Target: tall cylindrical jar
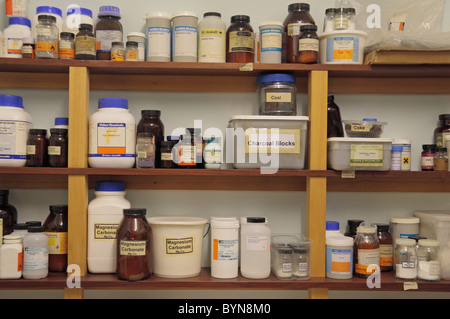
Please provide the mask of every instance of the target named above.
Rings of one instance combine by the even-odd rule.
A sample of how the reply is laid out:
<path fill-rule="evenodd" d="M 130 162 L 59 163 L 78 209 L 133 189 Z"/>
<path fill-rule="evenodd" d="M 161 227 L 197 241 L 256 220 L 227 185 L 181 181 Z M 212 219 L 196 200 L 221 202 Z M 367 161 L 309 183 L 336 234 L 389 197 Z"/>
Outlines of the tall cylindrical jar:
<path fill-rule="evenodd" d="M 416 279 L 418 274 L 417 265 L 417 257 L 416 242 L 414 239 L 406 238 L 397 238 L 395 241 L 394 266 L 395 274 L 395 278 L 399 279 L 412 280 Z"/>
<path fill-rule="evenodd" d="M 39 23 L 36 28 L 36 50 L 35 55 L 37 59 L 58 59 L 59 55 L 59 31 L 56 25 L 56 19 L 54 16 L 46 15 L 40 15 L 38 19 Z"/>
<path fill-rule="evenodd" d="M 152 272 L 152 266 L 150 252 L 151 229 L 146 218 L 146 209 L 135 209 L 132 208 L 123 210 L 124 217 L 117 231 L 117 268 L 116 272 L 120 280 L 137 281 L 149 278 Z"/>
<path fill-rule="evenodd" d="M 207 12 L 203 14 L 204 19 L 199 24 L 199 40 L 198 47 L 199 45 L 198 62 L 214 62 L 221 63 L 226 62 L 226 24 L 221 19 L 221 14 L 217 12 Z"/>
<path fill-rule="evenodd" d="M 271 230 L 266 224 L 266 217 L 246 217 L 241 224 L 241 253 L 240 270 L 243 277 L 251 279 L 261 279 L 269 277 L 271 269 L 270 242 L 271 236 Z"/>
<path fill-rule="evenodd" d="M 198 17 L 196 13 L 187 11 L 175 13 L 172 19 L 172 26 L 173 30 L 172 41 L 172 60 L 175 62 L 197 62 L 198 58 Z"/>
<path fill-rule="evenodd" d="M 389 231 L 389 224 L 377 224 L 377 233 L 379 241 L 380 247 L 380 270 L 383 272 L 391 271 L 393 268 L 393 240 L 391 235 Z"/>
<path fill-rule="evenodd" d="M 3 37 L 4 46 L 3 50 L 5 58 L 22 58 L 22 54 L 23 38 L 28 38 L 32 36 L 31 29 L 31 21 L 24 17 L 9 17 L 9 26 L 4 30 Z"/>
<path fill-rule="evenodd" d="M 47 130 L 43 129 L 29 129 L 29 135 L 27 143 L 27 159 L 26 166 L 31 167 L 44 167 L 48 165 L 48 157 L 47 150 L 48 152 Z"/>
<path fill-rule="evenodd" d="M 217 278 L 234 278 L 238 276 L 239 256 L 239 221 L 234 217 L 211 217 L 211 276 Z"/>
<path fill-rule="evenodd" d="M 380 259 L 379 246 L 379 242 L 377 234 L 377 230 L 376 226 L 366 222 L 362 222 L 357 229 L 357 234 L 354 240 L 354 275 L 358 277 L 366 278 L 376 271 L 373 267 L 374 265 L 379 267 Z"/>
<path fill-rule="evenodd" d="M 24 279 L 40 279 L 48 277 L 48 263 L 49 259 L 48 252 L 48 236 L 45 234 L 43 226 L 30 226 L 28 229 L 28 234 L 24 237 L 23 241 L 24 253 L 23 272 L 22 274 Z"/>
<path fill-rule="evenodd" d="M 171 58 L 171 21 L 172 17 L 170 14 L 162 12 L 151 12 L 146 15 L 146 33 L 147 41 L 146 60 L 149 61 L 170 62 Z"/>
<path fill-rule="evenodd" d="M 93 32 L 93 26 L 89 24 L 81 24 L 79 28 L 79 32 L 77 34 L 75 38 L 75 58 L 78 60 L 96 60 L 96 40 L 95 36 Z"/>
<path fill-rule="evenodd" d="M 90 167 L 117 168 L 131 168 L 135 165 L 136 122 L 134 116 L 128 111 L 128 100 L 120 98 L 101 98 L 98 102 L 98 111 L 91 115 L 89 121 L 89 153 L 88 157 Z"/>
<path fill-rule="evenodd" d="M 326 277 L 336 279 L 348 279 L 352 278 L 353 272 L 353 238 L 345 236 L 340 235 L 338 236 L 330 236 L 326 237 Z"/>
<path fill-rule="evenodd" d="M 249 63 L 254 62 L 255 46 L 255 37 L 253 29 L 250 23 L 250 17 L 246 15 L 236 15 L 231 17 L 231 23 L 227 30 L 226 41 L 226 62 Z"/>
<path fill-rule="evenodd" d="M 118 227 L 123 218 L 123 210 L 131 207 L 130 202 L 125 198 L 126 192 L 124 182 L 116 181 L 98 181 L 95 186 L 95 198 L 91 200 L 88 206 L 88 224 L 87 229 L 88 235 L 87 264 L 89 272 L 94 273 L 115 273 L 117 264 L 116 237 Z"/>
<path fill-rule="evenodd" d="M 49 271 L 56 272 L 65 272 L 67 268 L 68 246 L 68 205 L 52 205 L 49 207 L 50 213 L 43 225 L 45 232 L 47 235 L 49 240 L 48 244 L 49 264 Z"/>
<path fill-rule="evenodd" d="M 429 281 L 439 281 L 441 278 L 440 261 L 443 257 L 440 258 L 439 247 L 440 245 L 438 240 L 430 239 L 419 239 L 418 244 L 419 248 L 417 253 L 418 257 L 418 279 Z"/>
<path fill-rule="evenodd" d="M 137 134 L 142 133 L 149 133 L 153 134 L 153 143 L 155 146 L 155 168 L 161 168 L 161 142 L 164 141 L 164 125 L 160 118 L 161 114 L 161 110 L 141 110 L 141 118 L 137 125 Z"/>
<path fill-rule="evenodd" d="M 293 3 L 288 6 L 288 15 L 284 21 L 283 50 L 282 61 L 286 63 L 298 63 L 300 28 L 303 25 L 314 25 L 315 23 L 312 17 L 309 12 L 310 8 L 309 4 L 305 3 Z"/>
<path fill-rule="evenodd" d="M 260 59 L 260 63 L 281 63 L 282 59 L 282 43 L 283 23 L 276 21 L 269 21 L 262 23 L 259 27 Z"/>
<path fill-rule="evenodd" d="M 3 237 L 3 243 L 0 247 L 0 279 L 17 279 L 21 278 L 22 274 L 23 262 L 23 248 L 21 238 L 20 236 L 11 234 Z"/>
<path fill-rule="evenodd" d="M 51 135 L 48 142 L 48 162 L 50 167 L 68 167 L 68 129 L 51 128 L 50 131 Z"/>
<path fill-rule="evenodd" d="M 95 28 L 96 42 L 96 60 L 111 60 L 111 55 L 110 57 L 112 42 L 123 42 L 123 29 L 122 25 L 120 21 L 121 17 L 119 8 L 114 6 L 100 6 L 98 16 L 99 19 L 97 23 Z"/>
<path fill-rule="evenodd" d="M 0 126 L 3 128 L 0 131 L 0 166 L 22 167 L 26 165 L 27 155 L 27 142 L 29 130 L 32 125 L 32 119 L 29 113 L 24 110 L 23 101 L 22 97 L 13 95 L 6 95 L 0 94 Z"/>

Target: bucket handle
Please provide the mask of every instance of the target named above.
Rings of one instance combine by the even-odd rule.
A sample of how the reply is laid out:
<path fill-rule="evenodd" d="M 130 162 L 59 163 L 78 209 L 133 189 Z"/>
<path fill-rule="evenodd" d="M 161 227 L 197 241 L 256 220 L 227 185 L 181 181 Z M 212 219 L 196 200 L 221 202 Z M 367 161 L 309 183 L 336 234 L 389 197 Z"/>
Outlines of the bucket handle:
<path fill-rule="evenodd" d="M 211 226 L 211 224 L 207 222 L 206 224 L 208 225 L 208 228 L 206 232 L 203 237 L 204 238 L 207 236 L 210 230 Z"/>

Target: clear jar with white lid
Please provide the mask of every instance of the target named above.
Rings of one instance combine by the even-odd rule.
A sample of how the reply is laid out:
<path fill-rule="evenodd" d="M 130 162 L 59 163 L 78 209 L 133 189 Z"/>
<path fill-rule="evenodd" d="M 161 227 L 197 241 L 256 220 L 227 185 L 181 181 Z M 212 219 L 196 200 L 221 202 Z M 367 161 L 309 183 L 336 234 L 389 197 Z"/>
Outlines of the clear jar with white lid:
<path fill-rule="evenodd" d="M 273 74 L 260 75 L 257 80 L 258 88 L 258 95 L 259 115 L 290 115 L 294 116 L 297 114 L 296 95 L 297 91 L 295 83 L 295 78 L 293 75 L 282 73 L 277 73 Z"/>
<path fill-rule="evenodd" d="M 335 12 L 335 8 L 328 8 L 327 10 L 326 8 L 324 20 L 323 32 L 330 32 L 334 31 L 334 22 Z"/>
<path fill-rule="evenodd" d="M 58 59 L 59 55 L 59 33 L 58 29 L 56 25 L 56 19 L 54 16 L 46 15 L 40 15 L 38 19 L 39 23 L 36 28 L 36 55 L 35 53 L 37 59 Z"/>
<path fill-rule="evenodd" d="M 39 24 L 39 20 L 38 20 L 40 15 L 49 15 L 55 17 L 56 21 L 56 26 L 58 29 L 58 33 L 62 30 L 63 26 L 62 10 L 56 7 L 50 6 L 38 6 L 36 9 L 36 14 L 33 19 L 32 26 L 32 37 L 36 38 L 37 35 L 36 32 L 37 25 Z"/>
<path fill-rule="evenodd" d="M 432 239 L 419 239 L 418 244 L 418 279 L 429 281 L 439 281 L 441 277 L 440 265 L 439 252 L 439 241 Z"/>
<path fill-rule="evenodd" d="M 394 264 L 395 278 L 400 279 L 413 280 L 417 278 L 418 271 L 417 268 L 417 257 L 416 242 L 414 239 L 406 238 L 395 238 L 394 259 Z"/>

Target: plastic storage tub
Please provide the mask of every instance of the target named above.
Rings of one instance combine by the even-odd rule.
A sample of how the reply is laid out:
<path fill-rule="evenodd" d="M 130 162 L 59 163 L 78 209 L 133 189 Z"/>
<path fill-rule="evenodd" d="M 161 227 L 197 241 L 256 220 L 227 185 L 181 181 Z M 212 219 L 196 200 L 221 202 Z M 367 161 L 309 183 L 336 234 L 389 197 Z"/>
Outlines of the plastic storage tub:
<path fill-rule="evenodd" d="M 319 38 L 320 63 L 325 64 L 362 64 L 364 59 L 364 50 L 367 37 L 367 33 L 356 30 L 343 30 L 341 31 L 335 31 L 327 33 L 323 33 Z"/>
<path fill-rule="evenodd" d="M 328 138 L 328 165 L 331 169 L 338 170 L 359 170 L 382 171 L 386 171 L 390 169 L 391 163 L 391 152 L 393 139 L 375 138 Z"/>
<path fill-rule="evenodd" d="M 276 169 L 303 169 L 305 165 L 305 155 L 307 139 L 307 124 L 310 118 L 306 116 L 252 116 L 241 115 L 232 117 L 228 125 L 228 129 L 233 129 L 234 167 L 240 169 L 251 169 L 255 168 L 268 167 Z M 226 146 L 230 147 L 230 141 L 228 141 Z M 228 131 L 227 138 L 231 138 Z"/>
<path fill-rule="evenodd" d="M 420 219 L 419 236 L 438 240 L 441 248 L 445 247 L 450 240 L 450 211 L 446 210 L 425 210 L 423 211 L 415 211 L 413 215 Z"/>

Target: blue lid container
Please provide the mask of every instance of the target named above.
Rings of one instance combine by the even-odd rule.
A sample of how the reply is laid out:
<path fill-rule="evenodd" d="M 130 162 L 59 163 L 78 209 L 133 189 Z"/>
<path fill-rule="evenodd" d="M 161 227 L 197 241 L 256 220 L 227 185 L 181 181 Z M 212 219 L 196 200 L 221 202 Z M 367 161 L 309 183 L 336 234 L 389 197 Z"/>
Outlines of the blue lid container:
<path fill-rule="evenodd" d="M 23 98 L 19 96 L 11 95 L 6 95 L 0 94 L 0 106 L 13 107 L 24 108 L 23 103 Z"/>
<path fill-rule="evenodd" d="M 128 100 L 121 98 L 100 98 L 98 102 L 98 108 L 121 108 L 128 109 Z"/>
<path fill-rule="evenodd" d="M 120 181 L 98 181 L 100 182 L 96 182 L 96 185 L 95 190 L 98 191 L 108 192 L 121 191 L 125 191 L 125 183 Z"/>

